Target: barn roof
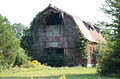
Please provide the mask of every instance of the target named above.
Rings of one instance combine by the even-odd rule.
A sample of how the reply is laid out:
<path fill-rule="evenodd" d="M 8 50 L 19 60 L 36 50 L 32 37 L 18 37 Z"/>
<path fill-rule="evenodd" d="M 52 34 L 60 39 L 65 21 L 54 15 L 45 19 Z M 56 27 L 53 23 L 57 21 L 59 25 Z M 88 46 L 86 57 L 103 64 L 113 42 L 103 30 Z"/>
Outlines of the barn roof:
<path fill-rule="evenodd" d="M 44 13 L 46 10 L 50 9 L 50 8 L 62 13 L 64 13 L 70 16 L 72 16 L 72 17 L 76 24 L 79 28 L 82 33 L 86 39 L 92 42 L 101 43 L 99 42 L 106 43 L 106 41 L 101 34 L 101 33 L 96 30 L 96 28 L 99 29 L 99 28 L 88 22 L 84 21 L 79 18 L 69 14 L 69 13 L 66 12 L 54 6 L 52 6 L 51 4 L 40 13 Z M 85 23 L 88 24 L 90 29 L 88 29 L 86 25 L 85 24 Z M 92 29 L 91 30 L 91 28 L 92 28 Z"/>

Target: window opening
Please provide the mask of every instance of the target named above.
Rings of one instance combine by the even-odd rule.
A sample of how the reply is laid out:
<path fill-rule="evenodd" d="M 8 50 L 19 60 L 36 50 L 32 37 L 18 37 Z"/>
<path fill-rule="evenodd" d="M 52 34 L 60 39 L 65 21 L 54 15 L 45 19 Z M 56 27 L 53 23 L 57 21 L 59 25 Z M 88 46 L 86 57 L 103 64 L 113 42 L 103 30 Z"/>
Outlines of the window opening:
<path fill-rule="evenodd" d="M 46 18 L 46 24 L 49 25 L 54 25 L 61 24 L 62 20 L 62 18 L 60 14 L 61 13 L 58 13 L 50 12 L 48 16 Z"/>

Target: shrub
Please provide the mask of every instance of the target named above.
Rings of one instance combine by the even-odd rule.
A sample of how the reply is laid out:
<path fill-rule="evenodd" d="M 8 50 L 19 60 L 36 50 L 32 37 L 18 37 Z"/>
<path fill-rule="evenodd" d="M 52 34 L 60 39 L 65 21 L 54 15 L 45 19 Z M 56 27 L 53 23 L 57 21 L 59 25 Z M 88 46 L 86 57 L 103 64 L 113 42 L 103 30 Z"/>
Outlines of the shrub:
<path fill-rule="evenodd" d="M 37 67 L 41 66 L 41 63 L 36 60 L 32 60 L 34 61 L 29 61 L 25 64 L 22 65 L 22 67 L 28 68 L 33 67 Z"/>
<path fill-rule="evenodd" d="M 25 52 L 26 51 L 21 48 L 19 48 L 18 53 L 17 53 L 15 61 L 14 66 L 18 65 L 19 66 L 25 63 L 30 59 Z"/>
<path fill-rule="evenodd" d="M 117 57 L 117 52 L 114 52 L 113 49 L 115 47 L 112 47 L 112 44 L 108 42 L 108 44 L 104 46 L 102 44 L 100 47 L 99 51 L 98 55 L 99 53 L 98 64 L 97 71 L 102 75 L 104 75 L 116 73 L 120 73 L 119 65 L 120 67 L 119 61 L 120 63 L 119 57 Z M 119 59 L 118 60 L 118 61 L 115 60 Z"/>

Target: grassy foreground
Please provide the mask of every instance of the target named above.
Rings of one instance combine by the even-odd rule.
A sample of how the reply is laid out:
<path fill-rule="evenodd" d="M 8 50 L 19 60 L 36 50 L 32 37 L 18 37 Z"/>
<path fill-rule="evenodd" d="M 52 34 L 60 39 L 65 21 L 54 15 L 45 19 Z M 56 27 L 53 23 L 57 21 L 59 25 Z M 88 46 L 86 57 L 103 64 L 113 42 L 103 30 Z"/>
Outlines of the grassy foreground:
<path fill-rule="evenodd" d="M 6 70 L 1 73 L 0 74 L 0 79 L 59 79 L 57 78 L 61 75 L 65 75 L 67 78 L 68 79 L 120 79 L 118 78 L 102 77 L 96 74 L 96 68 L 92 68 L 76 67 L 63 67 L 59 68 L 45 67 L 44 69 L 42 68 L 43 69 L 37 68 L 23 68 L 15 67 L 17 68 L 12 68 L 8 70 Z M 5 78 L 6 77 L 8 78 Z"/>
<path fill-rule="evenodd" d="M 50 67 L 48 68 L 43 68 L 45 69 L 41 68 L 43 69 L 33 68 L 13 68 L 8 70 L 2 71 L 4 72 L 0 73 L 0 77 L 29 77 L 33 76 L 31 77 L 36 76 L 50 76 L 63 75 L 63 74 L 65 75 L 69 75 L 73 74 L 71 75 L 76 74 L 74 75 L 81 74 L 95 74 L 96 72 L 96 68 L 91 68 L 77 67 L 68 67 L 54 68 Z"/>

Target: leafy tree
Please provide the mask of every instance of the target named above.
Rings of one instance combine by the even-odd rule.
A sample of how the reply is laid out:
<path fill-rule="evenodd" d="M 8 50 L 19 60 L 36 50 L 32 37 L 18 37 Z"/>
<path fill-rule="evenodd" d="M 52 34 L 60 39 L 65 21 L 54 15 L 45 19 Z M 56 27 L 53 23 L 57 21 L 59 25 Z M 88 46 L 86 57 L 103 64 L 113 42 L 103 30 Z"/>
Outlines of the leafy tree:
<path fill-rule="evenodd" d="M 1 62 L 1 66 L 2 64 L 4 68 L 5 67 L 13 65 L 13 62 L 14 64 L 16 53 L 14 52 L 18 50 L 16 50 L 18 47 L 17 43 L 18 45 L 19 41 L 16 39 L 15 38 L 13 35 L 13 32 L 10 30 L 11 26 L 6 18 L 7 17 L 2 17 L 0 14 L 0 51 L 1 49 L 2 60 L 4 60 L 4 62 Z"/>
<path fill-rule="evenodd" d="M 26 26 L 20 23 L 14 23 L 12 26 L 12 30 L 14 31 L 17 38 L 21 39 L 23 35 L 23 31 L 27 29 L 27 27 L 24 27 Z"/>
<path fill-rule="evenodd" d="M 12 29 L 12 27 L 6 17 L 4 17 L 0 15 L 0 68 L 8 68 L 13 66 L 16 60 L 16 55 L 17 57 L 18 53 L 24 53 L 25 54 L 24 50 L 23 52 L 19 51 L 23 48 L 20 48 L 20 40 L 18 39 L 14 36 L 14 32 L 10 29 Z"/>
<path fill-rule="evenodd" d="M 34 54 L 32 49 L 33 43 L 32 33 L 31 33 L 30 29 L 26 29 L 28 30 L 24 30 L 24 34 L 21 40 L 21 47 L 27 52 L 29 56 L 33 56 Z"/>
<path fill-rule="evenodd" d="M 119 74 L 120 72 L 120 47 L 119 49 L 120 45 L 120 0 L 105 0 L 105 4 L 106 3 L 102 9 L 105 13 L 109 15 L 109 16 L 112 20 L 112 23 L 108 25 L 110 26 L 114 29 L 112 29 L 113 31 L 112 33 L 113 35 L 111 39 L 110 37 L 111 41 L 111 42 L 109 46 L 112 47 L 112 50 L 107 52 L 110 52 L 106 55 L 108 56 L 103 56 L 103 58 L 100 65 L 100 69 L 99 72 L 103 74 L 113 74 L 111 73 Z"/>

